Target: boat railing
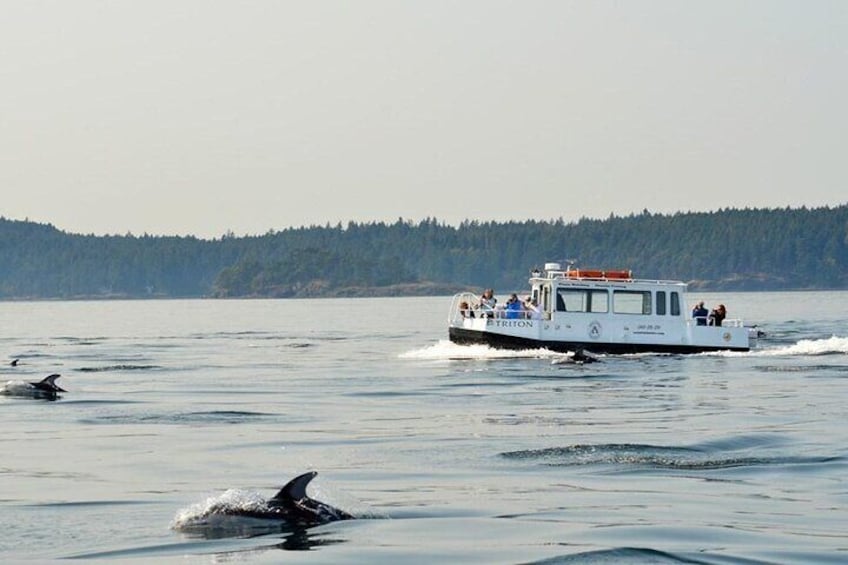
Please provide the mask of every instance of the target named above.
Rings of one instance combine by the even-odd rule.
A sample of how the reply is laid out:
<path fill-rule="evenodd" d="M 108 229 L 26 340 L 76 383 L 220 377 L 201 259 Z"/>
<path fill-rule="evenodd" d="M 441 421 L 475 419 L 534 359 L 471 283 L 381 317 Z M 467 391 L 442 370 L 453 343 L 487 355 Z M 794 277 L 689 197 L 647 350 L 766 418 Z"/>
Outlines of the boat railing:
<path fill-rule="evenodd" d="M 628 283 L 662 285 L 679 285 L 683 284 L 680 280 L 651 279 L 633 278 L 631 272 L 627 271 L 628 275 L 624 275 L 622 271 L 561 271 L 548 271 L 532 278 L 539 280 L 576 281 L 597 281 L 613 283 Z"/>
<path fill-rule="evenodd" d="M 481 298 L 470 292 L 462 292 L 453 296 L 448 317 L 449 324 L 462 326 L 465 319 L 485 318 L 502 319 L 519 319 L 524 320 L 537 319 L 550 319 L 550 312 L 544 312 L 529 310 L 523 302 L 520 310 L 512 310 L 505 308 L 505 304 L 499 304 L 493 308 L 487 309 L 481 308 Z"/>
<path fill-rule="evenodd" d="M 699 319 L 698 317 L 694 317 L 687 320 L 687 324 L 700 327 L 716 327 L 712 324 L 710 324 L 708 317 L 702 317 Z M 743 320 L 739 319 L 724 319 L 720 327 L 744 327 Z M 698 323 L 702 320 L 706 321 L 703 323 Z"/>
<path fill-rule="evenodd" d="M 479 307 L 479 297 L 470 292 L 462 292 L 455 295 L 452 300 L 449 312 L 448 319 L 449 324 L 454 325 L 461 325 L 463 319 L 471 317 L 478 313 Z"/>

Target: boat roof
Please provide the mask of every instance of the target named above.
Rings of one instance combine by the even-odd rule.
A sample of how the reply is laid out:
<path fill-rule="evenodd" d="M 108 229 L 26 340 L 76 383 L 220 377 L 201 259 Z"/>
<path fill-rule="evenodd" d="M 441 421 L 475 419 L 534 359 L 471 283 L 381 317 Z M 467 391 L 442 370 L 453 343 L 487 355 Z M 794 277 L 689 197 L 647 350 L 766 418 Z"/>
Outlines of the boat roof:
<path fill-rule="evenodd" d="M 543 271 L 533 270 L 530 280 L 530 284 L 543 284 L 547 282 L 552 282 L 558 286 L 571 286 L 575 287 L 598 286 L 624 288 L 634 286 L 643 287 L 647 286 L 658 287 L 676 286 L 679 291 L 685 291 L 687 283 L 677 280 L 643 279 L 634 278 L 631 270 L 623 270 L 549 269 Z"/>

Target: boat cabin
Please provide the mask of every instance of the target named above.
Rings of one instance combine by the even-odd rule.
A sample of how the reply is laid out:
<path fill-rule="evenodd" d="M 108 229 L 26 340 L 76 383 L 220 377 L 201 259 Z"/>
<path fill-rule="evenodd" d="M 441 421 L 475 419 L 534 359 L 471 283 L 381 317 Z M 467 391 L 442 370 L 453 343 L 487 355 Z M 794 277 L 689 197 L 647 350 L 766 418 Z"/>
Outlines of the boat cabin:
<path fill-rule="evenodd" d="M 635 281 L 630 270 L 603 271 L 599 270 L 561 270 L 559 263 L 547 263 L 544 272 L 534 271 L 530 279 L 531 297 L 537 301 L 545 319 L 554 319 L 567 313 L 659 315 L 657 316 L 679 316 L 683 315 L 682 298 L 686 289 L 685 283 L 674 281 Z"/>
<path fill-rule="evenodd" d="M 449 337 L 455 343 L 483 343 L 496 347 L 515 348 L 542 347 L 560 351 L 573 351 L 580 348 L 598 352 L 637 352 L 641 351 L 682 352 L 714 351 L 727 349 L 745 351 L 750 347 L 748 332 L 739 319 L 725 319 L 720 326 L 710 326 L 706 320 L 692 319 L 686 299 L 687 285 L 682 281 L 634 279 L 631 270 L 587 270 L 561 267 L 560 263 L 546 263 L 543 271 L 534 269 L 529 279 L 530 293 L 523 312 L 517 315 L 506 309 L 480 310 L 478 299 L 469 292 L 454 296 L 449 323 Z"/>

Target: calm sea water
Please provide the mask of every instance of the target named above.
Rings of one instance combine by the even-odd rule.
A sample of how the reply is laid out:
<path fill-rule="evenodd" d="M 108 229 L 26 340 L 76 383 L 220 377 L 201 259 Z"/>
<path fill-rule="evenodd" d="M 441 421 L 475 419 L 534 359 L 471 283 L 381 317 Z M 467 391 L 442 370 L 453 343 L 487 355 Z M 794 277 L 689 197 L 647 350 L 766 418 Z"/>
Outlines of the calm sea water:
<path fill-rule="evenodd" d="M 543 351 L 509 353 L 446 343 L 447 298 L 210 301 L 0 302 L 0 380 L 36 380 L 57 371 L 67 392 L 57 402 L 0 397 L 0 557 L 3 562 L 81 559 L 86 561 L 374 563 L 421 562 L 530 563 L 843 563 L 848 561 L 848 303 L 847 292 L 703 294 L 709 305 L 724 301 L 731 313 L 768 331 L 758 350 L 743 354 L 603 356 L 601 363 L 579 366 L 554 363 L 561 356 Z M 310 494 L 361 517 L 296 533 L 273 528 L 236 532 L 179 530 L 213 501 L 267 498 L 296 473 L 318 470 Z"/>

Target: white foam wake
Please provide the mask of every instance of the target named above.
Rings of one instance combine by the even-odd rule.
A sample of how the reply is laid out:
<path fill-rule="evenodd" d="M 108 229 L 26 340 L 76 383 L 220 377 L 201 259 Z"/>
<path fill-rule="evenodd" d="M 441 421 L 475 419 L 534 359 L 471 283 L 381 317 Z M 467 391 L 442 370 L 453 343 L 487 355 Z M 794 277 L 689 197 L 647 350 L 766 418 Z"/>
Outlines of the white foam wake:
<path fill-rule="evenodd" d="M 544 349 L 509 350 L 492 348 L 485 345 L 460 345 L 441 339 L 438 343 L 418 349 L 405 352 L 398 356 L 402 359 L 425 360 L 486 360 L 519 358 L 554 359 L 567 358 L 571 353 L 559 353 Z M 794 344 L 767 349 L 753 349 L 748 352 L 734 352 L 726 351 L 703 353 L 704 356 L 751 357 L 790 356 L 811 356 L 841 354 L 848 354 L 848 337 L 833 336 L 825 339 L 801 340 Z M 652 353 L 643 353 L 638 356 L 647 356 L 658 355 Z"/>
<path fill-rule="evenodd" d="M 448 340 L 441 340 L 437 343 L 420 349 L 412 350 L 398 355 L 403 359 L 437 360 L 478 359 L 482 360 L 491 359 L 526 358 L 554 358 L 563 357 L 568 354 L 559 353 L 544 349 L 509 350 L 492 348 L 488 346 L 479 344 L 471 345 L 461 345 L 453 343 Z"/>
<path fill-rule="evenodd" d="M 788 355 L 809 356 L 839 354 L 848 354 L 848 338 L 844 337 L 833 336 L 825 339 L 807 340 L 801 340 L 792 345 L 781 347 L 771 350 L 762 351 L 762 355 L 775 355 L 773 356 Z"/>

